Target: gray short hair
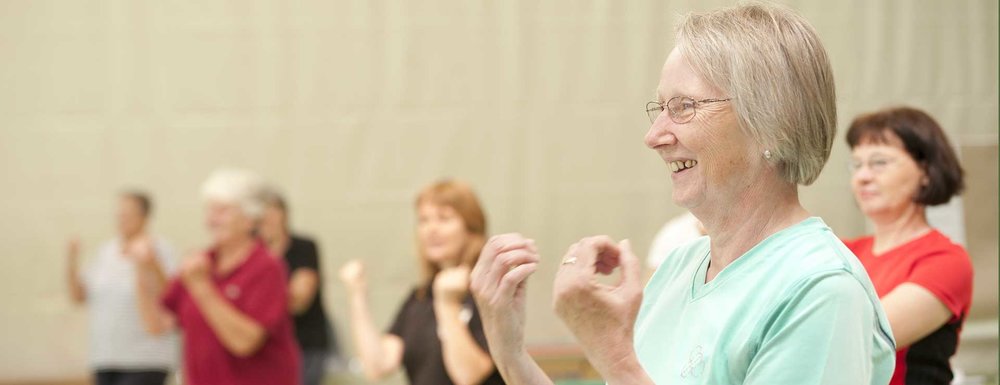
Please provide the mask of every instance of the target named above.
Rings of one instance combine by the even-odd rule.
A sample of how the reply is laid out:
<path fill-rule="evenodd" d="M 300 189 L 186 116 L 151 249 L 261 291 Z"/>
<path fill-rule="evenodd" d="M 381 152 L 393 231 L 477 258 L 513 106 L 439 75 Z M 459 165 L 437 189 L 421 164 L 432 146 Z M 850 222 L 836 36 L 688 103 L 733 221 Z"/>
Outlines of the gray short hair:
<path fill-rule="evenodd" d="M 788 9 L 768 4 L 750 3 L 685 16 L 677 30 L 677 46 L 697 74 L 712 85 L 728 93 L 742 129 L 773 155 L 770 160 L 776 164 L 783 179 L 794 184 L 808 185 L 815 181 L 829 157 L 836 132 L 836 98 L 832 70 L 826 53 L 814 29 L 803 17 Z"/>
<path fill-rule="evenodd" d="M 267 191 L 267 186 L 264 180 L 257 174 L 249 170 L 237 169 L 220 169 L 213 172 L 203 184 L 201 190 L 203 199 L 207 201 L 217 201 L 237 204 L 245 214 L 253 218 L 258 218 L 263 214 L 265 203 L 265 195 Z"/>

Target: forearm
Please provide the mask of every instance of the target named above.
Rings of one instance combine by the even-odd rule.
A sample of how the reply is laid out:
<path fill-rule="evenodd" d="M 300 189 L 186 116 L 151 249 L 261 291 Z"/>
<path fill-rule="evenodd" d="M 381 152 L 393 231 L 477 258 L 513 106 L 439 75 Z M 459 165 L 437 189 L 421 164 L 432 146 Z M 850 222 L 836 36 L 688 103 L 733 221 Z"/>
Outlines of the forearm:
<path fill-rule="evenodd" d="M 605 364 L 595 363 L 593 359 L 591 361 L 607 383 L 609 385 L 656 385 L 642 367 L 632 349 L 628 349 L 628 354 L 615 362 Z"/>
<path fill-rule="evenodd" d="M 492 355 L 498 370 L 507 384 L 518 385 L 552 385 L 554 384 L 524 349 L 512 355 L 508 356 L 497 354 Z"/>
<path fill-rule="evenodd" d="M 68 267 L 66 276 L 69 293 L 71 299 L 74 303 L 81 304 L 86 301 L 86 291 L 84 285 L 79 276 L 79 272 L 78 267 L 75 262 L 70 262 Z"/>
<path fill-rule="evenodd" d="M 247 357 L 257 352 L 267 337 L 265 328 L 249 316 L 244 314 L 223 298 L 216 288 L 208 282 L 188 285 L 187 288 L 200 312 L 223 346 L 232 354 L 238 357 Z"/>
<path fill-rule="evenodd" d="M 144 289 L 155 295 L 157 298 L 161 294 L 167 282 L 167 277 L 159 263 L 154 261 L 149 263 L 137 265 L 136 272 L 139 275 L 137 281 L 142 287 L 139 289 Z"/>
<path fill-rule="evenodd" d="M 313 269 L 300 268 L 293 273 L 289 283 L 289 302 L 288 300 L 289 312 L 293 315 L 301 314 L 310 308 L 316 297 L 318 290 L 318 275 Z"/>
<path fill-rule="evenodd" d="M 136 295 L 137 305 L 144 325 L 147 332 L 153 335 L 158 335 L 170 330 L 171 328 L 169 317 L 158 302 L 165 283 L 158 279 L 155 272 L 149 270 L 144 268 L 139 268 L 136 273 Z"/>
<path fill-rule="evenodd" d="M 477 384 L 482 382 L 494 369 L 491 357 L 481 348 L 472 335 L 466 323 L 459 319 L 462 307 L 461 303 L 443 303 L 436 301 L 434 306 L 438 324 L 438 335 L 442 345 L 443 359 L 447 373 L 455 384 Z"/>
<path fill-rule="evenodd" d="M 349 290 L 349 302 L 352 335 L 358 355 L 367 378 L 373 380 L 380 378 L 393 369 L 387 362 L 382 346 L 383 335 L 375 325 L 370 312 L 366 289 L 358 288 Z"/>

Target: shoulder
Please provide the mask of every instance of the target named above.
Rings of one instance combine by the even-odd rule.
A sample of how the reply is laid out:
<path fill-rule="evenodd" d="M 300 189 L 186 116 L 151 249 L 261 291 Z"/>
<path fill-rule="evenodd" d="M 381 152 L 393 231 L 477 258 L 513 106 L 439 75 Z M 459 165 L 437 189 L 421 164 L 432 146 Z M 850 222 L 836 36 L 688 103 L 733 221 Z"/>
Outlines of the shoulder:
<path fill-rule="evenodd" d="M 813 275 L 823 275 L 830 271 L 839 269 L 852 274 L 863 273 L 863 267 L 846 243 L 833 234 L 832 230 L 825 226 L 819 227 L 813 227 L 799 232 L 793 236 L 785 238 L 782 242 L 773 246 L 772 253 L 780 254 L 780 262 L 787 267 L 783 270 L 794 273 L 791 278 L 796 281 L 802 278 Z"/>
<path fill-rule="evenodd" d="M 405 298 L 399 307 L 399 312 L 405 312 L 410 309 L 415 309 L 425 302 L 429 304 L 429 295 L 430 289 L 426 289 L 427 293 L 422 300 L 420 297 L 419 292 L 419 288 L 414 287 Z"/>
<path fill-rule="evenodd" d="M 931 231 L 928 235 L 915 241 L 918 250 L 926 250 L 925 254 L 946 256 L 957 261 L 969 261 L 969 255 L 964 247 L 954 242 L 947 236 L 935 229 Z"/>
<path fill-rule="evenodd" d="M 261 245 L 253 250 L 245 262 L 246 268 L 254 274 L 274 274 L 275 272 L 279 273 L 283 276 L 286 269 L 286 263 L 273 255 L 267 248 Z"/>
<path fill-rule="evenodd" d="M 317 247 L 315 241 L 311 238 L 298 235 L 293 235 L 290 239 L 290 243 L 288 251 L 286 253 L 286 257 L 290 260 L 313 256 L 316 254 Z"/>
<path fill-rule="evenodd" d="M 769 260 L 766 278 L 769 286 L 775 288 L 779 306 L 782 301 L 819 300 L 845 298 L 850 294 L 859 300 L 858 304 L 871 305 L 878 300 L 865 268 L 858 259 L 838 237 L 827 226 L 813 226 L 772 244 L 764 250 L 769 255 L 761 255 Z"/>
<path fill-rule="evenodd" d="M 766 322 L 761 325 L 766 330 L 769 326 L 782 325 L 790 325 L 802 322 L 833 327 L 846 327 L 846 325 L 831 326 L 830 322 L 838 323 L 842 320 L 848 319 L 860 322 L 854 326 L 874 325 L 871 331 L 887 343 L 891 343 L 892 337 L 888 321 L 885 317 L 876 293 L 866 278 L 844 269 L 832 269 L 821 271 L 817 271 L 803 277 L 789 286 L 770 310 Z"/>
<path fill-rule="evenodd" d="M 295 234 L 291 236 L 291 240 L 293 245 L 305 248 L 316 248 L 316 243 L 312 237 L 305 236 L 300 234 Z"/>
<path fill-rule="evenodd" d="M 873 300 L 869 294 L 867 286 L 863 280 L 848 269 L 838 268 L 832 268 L 824 270 L 815 271 L 798 279 L 791 284 L 786 292 L 785 298 L 795 300 L 809 299 L 818 300 L 838 299 L 837 303 L 867 304 Z"/>
<path fill-rule="evenodd" d="M 826 307 L 875 308 L 878 302 L 878 297 L 864 267 L 843 241 L 836 237 L 828 227 L 817 226 L 787 238 L 773 250 L 777 265 L 774 272 L 768 276 L 773 282 L 779 284 L 781 295 L 776 303 L 778 307 L 805 303 L 804 310 L 814 306 L 809 304 L 821 304 Z"/>
<path fill-rule="evenodd" d="M 893 264 L 910 266 L 910 271 L 934 269 L 939 277 L 950 276 L 956 276 L 971 277 L 973 270 L 972 262 L 964 247 L 955 243 L 945 235 L 936 230 L 933 230 L 927 234 L 911 241 L 890 252 L 885 256 L 892 258 Z"/>
<path fill-rule="evenodd" d="M 121 243 L 119 239 L 115 238 L 104 241 L 101 243 L 97 250 L 101 256 L 113 253 L 120 248 Z"/>
<path fill-rule="evenodd" d="M 937 272 L 938 278 L 945 278 L 950 277 L 965 280 L 971 280 L 973 273 L 972 261 L 964 247 L 955 243 L 945 235 L 933 229 L 930 234 L 913 241 L 909 248 L 913 252 L 905 253 L 914 269 L 932 269 Z"/>

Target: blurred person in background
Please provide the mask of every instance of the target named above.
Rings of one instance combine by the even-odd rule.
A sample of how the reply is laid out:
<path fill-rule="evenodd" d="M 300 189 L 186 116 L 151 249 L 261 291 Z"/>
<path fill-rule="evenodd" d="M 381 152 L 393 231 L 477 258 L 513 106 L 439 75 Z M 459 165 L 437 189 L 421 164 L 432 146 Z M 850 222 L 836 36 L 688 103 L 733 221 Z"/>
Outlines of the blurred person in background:
<path fill-rule="evenodd" d="M 264 210 L 265 184 L 257 174 L 243 170 L 221 170 L 213 173 L 202 186 L 202 195 L 206 204 L 205 219 L 212 243 L 206 250 L 192 253 L 182 261 L 179 276 L 169 282 L 164 290 L 151 265 L 144 265 L 140 305 L 148 331 L 154 335 L 179 327 L 183 332 L 183 349 L 185 384 L 193 385 L 298 385 L 300 381 L 300 357 L 293 330 L 292 320 L 288 313 L 287 276 L 284 262 L 270 253 L 264 242 L 254 235 Z"/>
<path fill-rule="evenodd" d="M 290 233 L 289 212 L 286 200 L 276 189 L 270 189 L 265 199 L 266 204 L 258 233 L 266 243 L 272 255 L 283 259 L 288 268 L 288 311 L 294 318 L 294 322 L 296 338 L 301 349 L 302 365 L 301 373 L 303 385 L 321 385 L 325 373 L 327 357 L 332 353 L 338 353 L 335 337 L 323 306 L 323 284 L 318 247 L 312 239 Z"/>
<path fill-rule="evenodd" d="M 421 282 L 407 297 L 388 332 L 379 331 L 372 318 L 368 299 L 367 280 L 363 263 L 355 259 L 341 267 L 340 275 L 349 292 L 351 327 L 356 350 L 367 378 L 372 381 L 382 378 L 403 367 L 411 385 L 441 385 L 504 384 L 490 356 L 478 311 L 469 293 L 469 274 L 485 242 L 486 219 L 478 199 L 467 184 L 456 181 L 442 181 L 424 188 L 418 196 L 415 206 L 417 215 L 416 240 L 422 274 Z"/>
<path fill-rule="evenodd" d="M 647 275 L 647 280 L 665 259 L 674 249 L 707 234 L 700 221 L 691 212 L 687 212 L 670 219 L 662 226 L 655 236 L 650 246 L 650 250 L 646 259 Z"/>
<path fill-rule="evenodd" d="M 176 268 L 173 250 L 164 239 L 148 234 L 148 224 L 152 209 L 152 201 L 148 194 L 138 191 L 126 191 L 119 196 L 116 219 L 119 236 L 106 242 L 98 249 L 95 258 L 82 273 L 79 268 L 80 243 L 76 238 L 70 241 L 68 253 L 68 286 L 72 300 L 79 304 L 87 304 L 89 308 L 90 364 L 94 371 L 95 384 L 100 385 L 162 385 L 175 363 L 177 348 L 176 336 L 172 333 L 152 337 L 145 332 L 137 301 L 137 263 L 139 254 L 148 255 L 150 259 L 147 264 L 154 273 L 152 279 L 163 282 Z"/>
<path fill-rule="evenodd" d="M 971 304 L 973 272 L 971 261 L 965 249 L 931 226 L 927 220 L 926 207 L 946 203 L 963 189 L 963 172 L 956 155 L 943 131 L 934 119 L 921 110 L 899 106 L 858 116 L 851 124 L 846 136 L 851 152 L 851 187 L 859 207 L 874 226 L 874 234 L 845 242 L 866 267 L 884 307 L 897 343 L 896 367 L 890 385 L 948 385 L 954 377 L 948 360 L 956 353 L 960 331 Z"/>

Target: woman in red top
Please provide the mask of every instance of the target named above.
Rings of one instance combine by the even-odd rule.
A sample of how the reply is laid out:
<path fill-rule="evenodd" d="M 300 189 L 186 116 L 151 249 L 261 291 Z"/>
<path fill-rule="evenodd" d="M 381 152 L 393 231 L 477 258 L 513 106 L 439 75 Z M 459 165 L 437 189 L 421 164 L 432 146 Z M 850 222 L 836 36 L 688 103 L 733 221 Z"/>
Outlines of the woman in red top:
<path fill-rule="evenodd" d="M 171 280 L 164 291 L 152 278 L 157 275 L 152 264 L 147 264 L 139 278 L 140 290 L 139 305 L 148 332 L 155 334 L 177 327 L 183 331 L 183 370 L 187 385 L 299 385 L 299 350 L 294 337 L 292 321 L 288 313 L 286 270 L 283 262 L 272 255 L 254 232 L 264 208 L 264 183 L 256 174 L 240 170 L 225 170 L 214 173 L 205 183 L 202 192 L 206 202 L 206 221 L 213 244 L 207 251 L 194 253 L 184 260 L 179 276 Z"/>
<path fill-rule="evenodd" d="M 957 348 L 959 332 L 970 308 L 973 276 L 971 262 L 965 250 L 928 224 L 925 207 L 946 203 L 963 189 L 963 171 L 943 131 L 931 117 L 919 110 L 904 107 L 884 110 L 857 117 L 852 123 L 846 137 L 852 151 L 852 189 L 860 209 L 874 224 L 875 233 L 846 243 L 866 267 L 888 317 L 897 345 L 896 370 L 889 385 L 949 385 L 953 376 L 949 363 Z"/>

